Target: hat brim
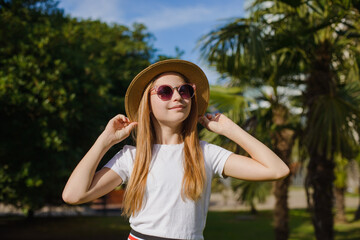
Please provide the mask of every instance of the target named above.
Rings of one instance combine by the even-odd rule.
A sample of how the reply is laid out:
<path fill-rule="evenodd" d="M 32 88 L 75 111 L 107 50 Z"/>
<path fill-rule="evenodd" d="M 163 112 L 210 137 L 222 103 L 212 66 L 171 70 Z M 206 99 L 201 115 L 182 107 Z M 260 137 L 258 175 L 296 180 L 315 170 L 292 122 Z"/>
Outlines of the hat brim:
<path fill-rule="evenodd" d="M 174 59 L 170 59 L 155 63 L 151 65 L 143 70 L 133 79 L 128 88 L 125 97 L 125 108 L 127 116 L 131 121 L 134 121 L 136 116 L 143 93 L 146 87 L 149 83 L 152 80 L 158 75 L 162 73 L 169 72 L 176 72 L 181 74 L 187 78 L 190 82 L 196 84 L 196 93 L 198 105 L 198 115 L 203 115 L 206 111 L 208 105 L 209 97 L 209 85 L 208 80 L 204 72 L 195 64 L 184 60 Z"/>

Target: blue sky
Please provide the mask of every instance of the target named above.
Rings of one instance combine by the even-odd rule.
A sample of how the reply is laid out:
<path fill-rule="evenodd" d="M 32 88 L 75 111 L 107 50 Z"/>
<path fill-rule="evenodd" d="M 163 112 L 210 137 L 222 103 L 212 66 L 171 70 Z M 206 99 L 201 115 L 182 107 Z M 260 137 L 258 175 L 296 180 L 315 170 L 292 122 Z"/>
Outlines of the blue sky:
<path fill-rule="evenodd" d="M 184 0 L 180 1 L 170 0 L 59 0 L 58 7 L 64 9 L 65 14 L 69 14 L 73 17 L 88 19 L 99 19 L 104 22 L 122 24 L 130 27 L 134 22 L 143 23 L 155 37 L 154 46 L 159 50 L 158 54 L 175 55 L 175 46 L 186 52 L 181 58 L 194 62 L 202 67 L 209 79 L 210 83 L 215 83 L 218 77 L 215 71 L 207 68 L 205 63 L 201 62 L 199 51 L 195 49 L 199 38 L 222 24 L 226 23 L 226 20 L 235 17 L 242 17 L 245 15 L 244 11 L 247 0 Z"/>

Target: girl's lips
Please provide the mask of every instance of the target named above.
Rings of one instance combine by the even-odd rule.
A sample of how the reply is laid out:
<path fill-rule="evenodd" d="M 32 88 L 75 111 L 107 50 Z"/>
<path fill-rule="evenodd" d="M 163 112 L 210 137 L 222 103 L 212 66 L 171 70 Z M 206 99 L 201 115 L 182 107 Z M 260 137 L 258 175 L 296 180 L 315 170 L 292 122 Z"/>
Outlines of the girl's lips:
<path fill-rule="evenodd" d="M 172 109 L 182 109 L 186 107 L 182 105 L 178 105 L 176 106 L 175 106 L 171 108 L 170 107 L 170 111 Z"/>

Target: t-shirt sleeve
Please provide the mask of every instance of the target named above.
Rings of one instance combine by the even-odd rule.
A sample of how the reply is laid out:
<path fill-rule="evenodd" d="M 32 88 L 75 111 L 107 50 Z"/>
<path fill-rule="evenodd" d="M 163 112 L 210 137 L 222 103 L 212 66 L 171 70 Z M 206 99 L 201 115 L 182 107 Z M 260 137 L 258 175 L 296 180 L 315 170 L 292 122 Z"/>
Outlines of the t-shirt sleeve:
<path fill-rule="evenodd" d="M 136 150 L 134 146 L 127 145 L 126 144 L 122 150 L 121 150 L 110 159 L 107 164 L 104 165 L 104 167 L 109 168 L 118 174 L 121 178 L 123 183 L 127 182 L 129 178 L 133 168 L 133 164 L 135 157 Z"/>
<path fill-rule="evenodd" d="M 205 161 L 209 164 L 214 174 L 215 174 L 223 178 L 223 172 L 226 161 L 228 158 L 233 152 L 230 151 L 219 146 L 205 142 L 206 141 L 201 141 L 201 146 L 203 147 L 204 157 Z"/>

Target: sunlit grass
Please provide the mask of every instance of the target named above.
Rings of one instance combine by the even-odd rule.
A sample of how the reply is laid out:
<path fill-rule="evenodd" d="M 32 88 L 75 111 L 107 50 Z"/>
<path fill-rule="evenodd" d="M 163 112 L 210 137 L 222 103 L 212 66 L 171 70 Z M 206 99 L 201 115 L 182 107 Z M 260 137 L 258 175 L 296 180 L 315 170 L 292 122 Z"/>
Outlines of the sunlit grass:
<path fill-rule="evenodd" d="M 356 209 L 348 209 L 346 213 L 347 223 L 338 223 L 335 225 L 336 237 L 337 240 L 349 240 L 347 239 L 353 240 L 357 239 L 356 240 L 360 239 L 360 220 L 356 221 L 354 221 L 354 215 L 356 211 Z"/>

